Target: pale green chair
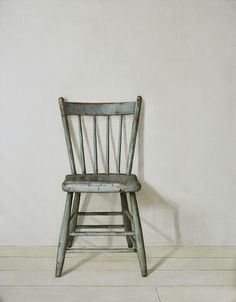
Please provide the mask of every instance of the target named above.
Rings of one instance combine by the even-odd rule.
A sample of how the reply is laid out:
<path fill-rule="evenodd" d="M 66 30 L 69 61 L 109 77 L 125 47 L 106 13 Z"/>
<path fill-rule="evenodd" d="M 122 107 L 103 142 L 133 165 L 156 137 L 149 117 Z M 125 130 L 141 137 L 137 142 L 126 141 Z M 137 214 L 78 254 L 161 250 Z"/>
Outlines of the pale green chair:
<path fill-rule="evenodd" d="M 59 102 L 71 170 L 71 174 L 66 176 L 62 186 L 63 191 L 67 192 L 66 202 L 59 240 L 55 276 L 61 277 L 66 252 L 71 253 L 91 251 L 102 252 L 137 252 L 141 270 L 142 276 L 147 276 L 147 270 L 145 249 L 138 207 L 136 197 L 136 191 L 140 190 L 141 186 L 136 176 L 131 173 L 133 162 L 142 99 L 139 95 L 136 102 L 108 103 L 82 103 L 66 102 L 63 98 L 59 98 Z M 87 212 L 79 211 L 80 198 L 82 193 L 119 193 L 121 198 L 121 212 Z M 72 247 L 74 236 L 126 236 L 128 248 L 80 248 Z M 81 119 L 84 115 L 89 116 L 93 116 L 93 142 L 94 164 L 94 173 L 86 173 L 86 166 L 84 150 L 83 133 L 83 129 Z M 98 173 L 98 166 L 97 142 L 97 116 L 106 116 L 106 173 Z M 109 137 L 110 125 L 110 118 L 114 115 L 120 116 L 118 139 L 117 173 L 110 173 L 110 141 Z M 120 173 L 121 161 L 122 129 L 124 115 L 133 115 L 133 121 L 125 174 Z M 121 215 L 123 218 L 123 225 L 77 225 L 77 217 L 86 215 Z M 72 144 L 71 133 L 68 121 L 68 116 L 77 116 L 78 120 L 78 130 L 80 153 L 81 173 L 77 174 Z M 131 212 L 130 212 L 126 194 L 130 194 L 130 198 Z M 92 229 L 100 229 L 95 231 Z"/>

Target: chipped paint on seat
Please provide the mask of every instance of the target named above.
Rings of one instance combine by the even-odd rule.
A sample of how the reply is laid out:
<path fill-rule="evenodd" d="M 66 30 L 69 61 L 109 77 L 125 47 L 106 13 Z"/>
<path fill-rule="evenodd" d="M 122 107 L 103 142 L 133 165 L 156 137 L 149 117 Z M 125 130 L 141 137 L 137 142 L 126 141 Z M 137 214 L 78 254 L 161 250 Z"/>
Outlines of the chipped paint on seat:
<path fill-rule="evenodd" d="M 108 193 L 121 192 L 135 192 L 140 190 L 141 186 L 135 174 L 128 175 L 124 174 L 99 174 L 83 174 L 67 175 L 64 182 L 63 181 L 62 187 L 63 191 L 70 192 L 76 192 L 80 193 L 87 192 L 95 193 L 100 192 Z"/>

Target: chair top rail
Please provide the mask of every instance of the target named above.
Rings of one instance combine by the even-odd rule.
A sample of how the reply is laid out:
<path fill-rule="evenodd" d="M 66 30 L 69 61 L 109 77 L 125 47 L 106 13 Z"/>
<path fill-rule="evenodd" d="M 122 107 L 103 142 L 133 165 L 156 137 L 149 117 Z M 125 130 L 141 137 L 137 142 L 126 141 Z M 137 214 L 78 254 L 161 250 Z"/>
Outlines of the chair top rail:
<path fill-rule="evenodd" d="M 96 115 L 103 116 L 112 115 L 130 115 L 134 114 L 136 103 L 137 102 L 130 102 L 108 103 L 83 103 L 65 102 L 64 105 L 64 109 L 66 114 L 69 115 Z"/>

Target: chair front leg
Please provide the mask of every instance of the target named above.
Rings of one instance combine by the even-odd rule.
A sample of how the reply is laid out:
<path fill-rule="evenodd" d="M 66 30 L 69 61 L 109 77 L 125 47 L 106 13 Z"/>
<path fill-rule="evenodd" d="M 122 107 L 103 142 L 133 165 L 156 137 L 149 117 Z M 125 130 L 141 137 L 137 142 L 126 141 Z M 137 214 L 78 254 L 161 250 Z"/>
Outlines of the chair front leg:
<path fill-rule="evenodd" d="M 130 195 L 131 208 L 133 217 L 134 230 L 136 242 L 138 257 L 140 265 L 142 276 L 145 277 L 147 276 L 147 271 L 146 256 L 144 243 L 142 230 L 140 218 L 137 201 L 136 199 L 136 195 L 133 191 Z"/>
<path fill-rule="evenodd" d="M 70 217 L 72 200 L 73 196 L 73 193 L 67 193 L 67 196 L 66 201 L 61 229 L 60 234 L 58 248 L 57 256 L 56 269 L 55 276 L 57 277 L 61 277 L 64 261 L 65 257 L 66 247 L 68 239 L 69 233 Z"/>
<path fill-rule="evenodd" d="M 128 205 L 127 197 L 126 193 L 122 192 L 121 194 L 120 192 L 121 199 L 121 203 L 123 218 L 124 228 L 126 232 L 131 231 L 132 231 L 132 228 L 131 223 L 129 219 L 125 213 L 125 210 L 129 210 Z M 126 236 L 127 243 L 129 248 L 132 248 L 133 246 L 132 242 L 129 236 Z"/>
<path fill-rule="evenodd" d="M 80 198 L 81 194 L 79 193 L 74 193 L 74 199 L 71 213 L 72 217 L 70 223 L 70 233 L 75 231 L 77 223 L 78 213 L 80 201 Z M 69 236 L 68 241 L 67 247 L 71 247 L 73 243 L 74 236 Z"/>

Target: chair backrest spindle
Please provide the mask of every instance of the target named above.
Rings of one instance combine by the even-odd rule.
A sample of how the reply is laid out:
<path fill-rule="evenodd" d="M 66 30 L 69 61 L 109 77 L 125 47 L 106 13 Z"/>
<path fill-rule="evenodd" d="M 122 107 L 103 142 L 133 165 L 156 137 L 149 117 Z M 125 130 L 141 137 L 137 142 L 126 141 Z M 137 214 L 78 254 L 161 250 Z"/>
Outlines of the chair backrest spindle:
<path fill-rule="evenodd" d="M 123 115 L 120 115 L 119 130 L 118 145 L 117 160 L 117 172 L 119 175 L 120 171 L 121 158 L 121 154 L 122 138 L 123 122 Z"/>
<path fill-rule="evenodd" d="M 109 174 L 110 167 L 109 166 L 109 150 L 110 152 L 109 148 L 110 143 L 109 145 L 110 128 L 109 130 L 110 118 L 108 114 L 106 121 L 106 174 Z"/>
<path fill-rule="evenodd" d="M 82 173 L 85 174 L 86 174 L 86 168 L 84 152 L 84 151 L 83 134 L 81 118 L 80 114 L 78 117 L 79 139 L 80 147 L 80 155 L 81 165 Z"/>
<path fill-rule="evenodd" d="M 94 173 L 97 174 L 98 172 L 98 168 L 97 151 L 97 124 L 96 117 L 94 114 L 93 119 L 93 137 L 94 153 Z"/>

